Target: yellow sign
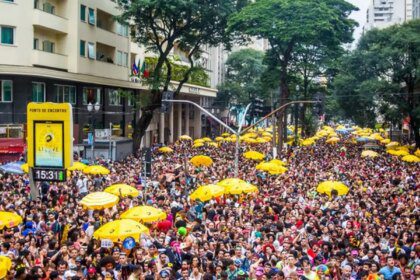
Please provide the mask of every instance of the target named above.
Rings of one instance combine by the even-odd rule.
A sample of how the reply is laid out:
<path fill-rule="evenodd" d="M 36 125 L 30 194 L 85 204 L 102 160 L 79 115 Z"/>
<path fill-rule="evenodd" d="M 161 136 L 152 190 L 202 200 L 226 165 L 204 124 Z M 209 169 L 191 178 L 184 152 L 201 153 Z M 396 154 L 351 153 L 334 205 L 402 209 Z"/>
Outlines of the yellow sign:
<path fill-rule="evenodd" d="M 72 165 L 73 157 L 73 129 L 72 108 L 70 103 L 29 103 L 27 109 L 27 144 L 28 150 L 27 157 L 28 167 L 35 167 L 67 168 Z"/>

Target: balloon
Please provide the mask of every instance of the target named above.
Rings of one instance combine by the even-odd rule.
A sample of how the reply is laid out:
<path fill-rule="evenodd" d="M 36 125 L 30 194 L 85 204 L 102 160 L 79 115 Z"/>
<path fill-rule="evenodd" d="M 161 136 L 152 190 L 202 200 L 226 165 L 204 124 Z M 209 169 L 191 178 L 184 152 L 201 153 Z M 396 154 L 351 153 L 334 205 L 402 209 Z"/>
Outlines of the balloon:
<path fill-rule="evenodd" d="M 187 229 L 184 227 L 180 227 L 178 230 L 178 234 L 182 235 L 180 236 L 185 236 L 187 233 Z"/>

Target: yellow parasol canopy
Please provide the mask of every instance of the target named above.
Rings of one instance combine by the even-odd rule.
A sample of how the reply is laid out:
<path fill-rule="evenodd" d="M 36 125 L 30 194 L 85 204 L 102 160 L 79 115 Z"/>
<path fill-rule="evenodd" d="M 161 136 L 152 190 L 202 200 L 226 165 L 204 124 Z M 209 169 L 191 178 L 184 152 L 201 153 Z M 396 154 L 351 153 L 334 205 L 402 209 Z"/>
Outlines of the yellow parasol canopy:
<path fill-rule="evenodd" d="M 328 196 L 332 196 L 331 195 L 332 190 L 336 190 L 339 196 L 347 194 L 349 190 L 347 186 L 343 183 L 338 181 L 325 181 L 321 183 L 320 183 L 317 188 L 317 192 L 323 194 L 327 194 Z"/>
<path fill-rule="evenodd" d="M 245 158 L 254 160 L 259 161 L 263 160 L 265 157 L 266 156 L 262 153 L 255 151 L 247 151 L 249 152 L 245 152 L 243 155 Z"/>
<path fill-rule="evenodd" d="M 87 166 L 83 171 L 83 173 L 87 174 L 96 175 L 106 175 L 110 173 L 110 170 L 102 166 L 98 165 Z"/>
<path fill-rule="evenodd" d="M 238 178 L 228 178 L 218 182 L 217 185 L 222 186 L 226 188 L 231 186 L 234 185 L 247 183 L 243 180 Z"/>
<path fill-rule="evenodd" d="M 415 163 L 420 162 L 420 158 L 414 155 L 405 155 L 407 156 L 403 156 L 402 159 L 402 160 L 406 162 Z"/>
<path fill-rule="evenodd" d="M 385 146 L 388 148 L 395 147 L 399 146 L 399 143 L 395 141 L 391 142 L 390 142 Z"/>
<path fill-rule="evenodd" d="M 224 137 L 230 137 L 230 134 L 226 132 L 224 133 L 222 133 L 221 136 Z"/>
<path fill-rule="evenodd" d="M 159 152 L 164 153 L 172 153 L 173 151 L 173 149 L 169 147 L 161 147 L 160 149 L 159 147 Z"/>
<path fill-rule="evenodd" d="M 392 141 L 389 139 L 384 139 L 380 141 L 382 144 L 388 144 Z"/>
<path fill-rule="evenodd" d="M 6 278 L 8 272 L 11 268 L 12 266 L 12 262 L 10 258 L 5 256 L 0 256 L 0 279 L 2 279 Z"/>
<path fill-rule="evenodd" d="M 410 154 L 407 151 L 403 150 L 398 150 L 391 149 L 387 150 L 387 153 L 395 156 L 406 156 Z"/>
<path fill-rule="evenodd" d="M 218 148 L 218 144 L 215 142 L 207 142 L 206 144 L 209 146 L 213 147 Z"/>
<path fill-rule="evenodd" d="M 257 170 L 268 172 L 272 175 L 279 175 L 285 173 L 287 170 L 287 168 L 280 164 L 278 164 L 271 162 L 265 162 L 258 164 L 256 167 Z"/>
<path fill-rule="evenodd" d="M 216 137 L 215 140 L 216 141 L 218 142 L 226 140 L 224 138 L 219 136 L 220 137 Z"/>
<path fill-rule="evenodd" d="M 213 160 L 209 157 L 204 155 L 197 155 L 190 159 L 190 161 L 195 167 L 206 166 L 208 167 L 209 166 L 213 164 Z"/>
<path fill-rule="evenodd" d="M 269 163 L 273 163 L 274 164 L 283 166 L 287 165 L 287 163 L 281 160 L 277 159 L 273 159 L 269 161 Z"/>
<path fill-rule="evenodd" d="M 199 148 L 204 146 L 204 144 L 202 143 L 196 143 L 191 147 L 195 148 Z"/>
<path fill-rule="evenodd" d="M 115 184 L 108 187 L 104 190 L 105 192 L 121 197 L 126 197 L 130 196 L 132 197 L 136 197 L 139 195 L 139 191 L 135 188 L 129 185 L 125 184 Z"/>
<path fill-rule="evenodd" d="M 205 142 L 212 142 L 212 139 L 208 137 L 203 137 L 205 138 L 200 138 Z"/>
<path fill-rule="evenodd" d="M 194 191 L 190 196 L 190 198 L 194 200 L 198 199 L 203 202 L 210 200 L 214 198 L 219 197 L 223 195 L 225 191 L 225 187 L 218 185 L 211 184 L 209 185 L 205 185 L 201 186 Z"/>
<path fill-rule="evenodd" d="M 374 158 L 378 156 L 379 154 L 377 152 L 370 150 L 366 150 L 361 153 L 361 157 L 366 158 L 364 157 L 369 157 Z"/>
<path fill-rule="evenodd" d="M 122 220 L 117 220 L 107 223 L 94 232 L 93 236 L 97 239 L 108 239 L 114 242 L 124 241 L 125 238 L 130 237 L 134 238 L 137 242 L 139 239 L 141 234 L 149 234 L 149 229 L 140 223 L 130 219 L 120 219 Z"/>
<path fill-rule="evenodd" d="M 20 168 L 21 168 L 23 172 L 28 173 L 29 172 L 29 168 L 28 163 L 25 163 L 21 165 Z"/>
<path fill-rule="evenodd" d="M 87 167 L 87 165 L 81 162 L 77 162 L 79 161 L 75 162 L 74 162 L 72 166 L 69 168 L 67 169 L 71 171 L 77 171 L 75 170 L 82 171 Z"/>
<path fill-rule="evenodd" d="M 190 136 L 186 135 L 181 135 L 179 138 L 179 140 L 187 141 L 185 140 L 189 141 L 187 140 L 192 140 L 192 138 Z"/>
<path fill-rule="evenodd" d="M 414 153 L 415 156 L 420 157 L 420 149 L 417 149 Z"/>
<path fill-rule="evenodd" d="M 0 229 L 2 229 L 5 227 L 10 228 L 15 227 L 22 223 L 22 217 L 15 213 L 11 212 L 4 211 L 0 211 Z"/>
<path fill-rule="evenodd" d="M 329 144 L 334 144 L 340 141 L 341 140 L 337 137 L 332 137 L 330 138 L 325 142 Z"/>
<path fill-rule="evenodd" d="M 121 214 L 121 218 L 126 219 L 130 219 L 138 222 L 149 223 L 160 221 L 166 219 L 166 213 L 160 209 L 150 206 L 137 206 L 128 210 Z"/>
<path fill-rule="evenodd" d="M 109 208 L 117 204 L 119 200 L 118 196 L 111 194 L 107 192 L 94 192 L 85 196 L 80 202 L 81 205 L 86 208 L 92 210 L 99 210 Z"/>
<path fill-rule="evenodd" d="M 217 185 L 221 186 L 225 188 L 225 194 L 238 194 L 247 193 L 258 192 L 258 188 L 257 187 L 242 180 L 237 178 L 227 178 L 217 183 Z"/>

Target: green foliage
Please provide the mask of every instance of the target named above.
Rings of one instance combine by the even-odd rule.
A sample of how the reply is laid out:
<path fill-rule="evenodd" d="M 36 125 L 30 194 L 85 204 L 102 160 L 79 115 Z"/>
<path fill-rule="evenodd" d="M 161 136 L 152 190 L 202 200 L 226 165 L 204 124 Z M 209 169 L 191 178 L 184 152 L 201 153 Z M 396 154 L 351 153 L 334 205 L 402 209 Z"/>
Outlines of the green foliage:
<path fill-rule="evenodd" d="M 226 62 L 226 78 L 224 83 L 219 86 L 218 100 L 215 102 L 227 104 L 234 100 L 239 104 L 245 105 L 251 102 L 253 98 L 257 97 L 262 98 L 267 98 L 266 91 L 263 91 L 261 78 L 266 68 L 263 64 L 264 53 L 253 49 L 243 49 L 230 54 Z"/>
<path fill-rule="evenodd" d="M 335 81 L 335 91 L 337 100 L 348 117 L 360 124 L 369 123 L 372 127 L 379 112 L 387 122 L 398 123 L 404 118 L 410 116 L 412 129 L 415 133 L 417 145 L 420 145 L 420 136 L 418 132 L 420 124 L 419 108 L 420 104 L 420 96 L 414 90 L 419 87 L 420 35 L 420 20 L 414 20 L 402 25 L 395 25 L 382 30 L 373 30 L 366 33 L 361 39 L 356 49 L 341 61 L 340 73 Z M 367 116 L 361 116 L 364 112 Z"/>
<path fill-rule="evenodd" d="M 200 67 L 193 67 L 188 79 L 187 83 L 200 86 L 207 87 L 209 86 L 209 81 L 210 77 L 204 68 Z M 171 71 L 172 71 L 171 76 L 171 81 L 181 81 L 190 67 L 185 65 L 181 65 L 180 60 L 174 59 L 170 59 Z M 145 57 L 147 68 L 151 73 L 155 72 L 153 70 L 157 63 L 158 58 L 153 57 Z M 162 78 L 166 79 L 167 67 L 168 66 L 164 65 L 163 70 Z"/>

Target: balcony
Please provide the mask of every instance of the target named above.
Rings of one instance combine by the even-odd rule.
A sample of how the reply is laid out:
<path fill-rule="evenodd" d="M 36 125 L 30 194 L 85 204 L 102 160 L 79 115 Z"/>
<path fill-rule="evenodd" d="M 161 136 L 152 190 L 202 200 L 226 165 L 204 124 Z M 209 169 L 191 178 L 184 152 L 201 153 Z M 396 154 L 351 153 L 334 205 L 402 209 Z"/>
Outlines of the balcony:
<path fill-rule="evenodd" d="M 66 34 L 68 33 L 68 20 L 59 16 L 37 9 L 34 9 L 33 20 L 33 25 L 36 27 L 44 28 L 57 33 Z"/>
<path fill-rule="evenodd" d="M 47 52 L 39 50 L 32 50 L 32 64 L 35 66 L 39 66 L 57 69 L 60 69 L 67 70 L 68 67 L 67 62 L 67 56 L 65 55 L 54 53 Z"/>

